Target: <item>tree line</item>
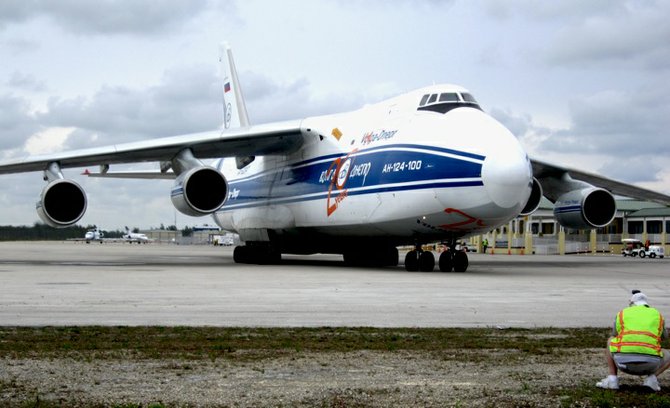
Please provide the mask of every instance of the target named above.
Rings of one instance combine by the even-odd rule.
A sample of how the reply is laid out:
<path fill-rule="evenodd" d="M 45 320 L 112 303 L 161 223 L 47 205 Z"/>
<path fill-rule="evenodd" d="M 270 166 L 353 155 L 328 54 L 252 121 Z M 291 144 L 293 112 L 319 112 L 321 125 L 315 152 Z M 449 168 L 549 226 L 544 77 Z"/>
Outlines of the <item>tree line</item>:
<path fill-rule="evenodd" d="M 76 238 L 83 238 L 86 232 L 97 228 L 94 224 L 85 226 L 77 225 L 66 228 L 54 228 L 42 223 L 37 222 L 31 226 L 0 226 L 0 241 L 34 241 L 57 240 L 64 240 Z M 127 232 L 118 230 L 101 230 L 105 238 L 122 238 Z M 190 236 L 194 230 L 187 226 L 181 230 L 183 236 Z M 176 226 L 172 225 L 166 227 L 161 223 L 161 230 L 177 231 Z M 130 230 L 135 233 L 139 232 L 139 228 L 135 227 Z"/>
<path fill-rule="evenodd" d="M 0 241 L 44 240 L 64 240 L 74 238 L 83 238 L 87 231 L 96 228 L 92 225 L 84 226 L 77 225 L 66 228 L 54 228 L 42 223 L 36 223 L 31 226 L 0 226 Z M 103 231 L 105 237 L 115 238 L 119 238 L 126 232 L 120 231 Z"/>

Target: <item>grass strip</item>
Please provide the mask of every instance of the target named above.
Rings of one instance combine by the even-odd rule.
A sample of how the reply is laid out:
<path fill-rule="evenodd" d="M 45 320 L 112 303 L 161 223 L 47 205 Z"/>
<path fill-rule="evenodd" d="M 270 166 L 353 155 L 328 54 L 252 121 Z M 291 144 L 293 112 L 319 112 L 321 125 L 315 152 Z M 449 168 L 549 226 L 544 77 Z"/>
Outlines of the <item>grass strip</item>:
<path fill-rule="evenodd" d="M 151 326 L 147 327 L 134 327 L 84 326 L 80 327 L 0 327 L 0 356 L 23 357 L 48 354 L 55 357 L 66 354 L 95 352 L 101 356 L 119 353 L 132 353 L 135 357 L 151 359 L 176 358 L 196 359 L 201 358 L 238 358 L 252 354 L 271 354 L 282 350 L 324 352 L 344 352 L 362 350 L 382 350 L 435 351 L 461 349 L 512 349 L 534 354 L 544 354 L 553 349 L 596 348 L 602 347 L 608 335 L 608 328 L 550 328 L 528 329 L 464 328 L 372 328 L 368 327 L 272 328 L 172 327 Z"/>
<path fill-rule="evenodd" d="M 170 327 L 133 327 L 85 326 L 81 327 L 0 327 L 0 358 L 111 358 L 132 356 L 137 359 L 228 359 L 242 362 L 280 357 L 287 352 L 350 352 L 362 350 L 419 352 L 453 354 L 453 350 L 514 350 L 524 360 L 533 355 L 540 355 L 544 358 L 559 356 L 567 350 L 602 348 L 610 328 L 540 328 L 536 329 L 456 328 L 372 328 L 368 327 L 272 328 Z M 512 396 L 492 396 L 492 406 L 519 407 L 556 406 L 556 399 L 562 407 L 670 407 L 670 392 L 664 388 L 657 394 L 641 386 L 624 386 L 620 391 L 600 390 L 589 382 L 578 386 L 535 391 L 558 397 L 549 405 Z M 35 398 L 22 401 L 22 407 L 49 407 L 61 406 L 60 402 Z M 322 406 L 359 406 L 353 401 L 324 401 Z M 112 403 L 99 406 L 131 407 L 152 406 L 131 403 Z M 514 366 L 514 361 L 507 361 L 497 356 L 495 363 Z M 0 384 L 0 390 L 10 391 L 14 389 L 12 384 Z M 454 358 L 472 359 L 472 354 L 467 356 L 455 354 Z M 156 403 L 155 408 L 163 407 Z"/>

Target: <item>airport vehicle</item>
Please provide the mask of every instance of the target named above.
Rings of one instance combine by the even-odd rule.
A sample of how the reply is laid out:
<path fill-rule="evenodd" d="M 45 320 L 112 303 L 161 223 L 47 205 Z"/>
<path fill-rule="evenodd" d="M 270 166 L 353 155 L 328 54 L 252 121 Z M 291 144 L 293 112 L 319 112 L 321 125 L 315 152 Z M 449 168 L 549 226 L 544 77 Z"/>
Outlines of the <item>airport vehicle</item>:
<path fill-rule="evenodd" d="M 653 259 L 657 257 L 661 259 L 664 258 L 664 247 L 663 247 L 659 245 L 650 245 L 647 249 L 644 248 L 640 251 L 639 256 L 642 257 L 646 256 Z"/>
<path fill-rule="evenodd" d="M 461 86 L 443 84 L 426 87 L 349 112 L 261 125 L 251 125 L 229 46 L 221 51 L 224 109 L 223 127 L 219 130 L 74 151 L 56 153 L 0 162 L 0 173 L 42 171 L 47 184 L 36 207 L 39 215 L 49 226 L 64 227 L 74 224 L 83 216 L 88 203 L 82 186 L 63 175 L 62 169 L 99 165 L 100 171 L 85 173 L 90 177 L 159 178 L 175 180 L 170 193 L 173 205 L 184 214 L 195 216 L 211 215 L 222 229 L 238 234 L 245 245 L 234 248 L 234 262 L 265 264 L 279 261 L 282 254 L 341 253 L 346 263 L 354 265 L 398 265 L 398 245 L 413 245 L 404 261 L 406 270 L 433 271 L 436 261 L 432 252 L 420 249 L 424 243 L 443 242 L 451 249 L 440 254 L 438 264 L 441 271 L 465 271 L 469 264 L 467 253 L 456 249 L 456 242 L 470 235 L 485 233 L 520 215 L 535 212 L 543 195 L 555 203 L 555 216 L 561 225 L 574 229 L 598 228 L 611 223 L 617 209 L 612 193 L 670 204 L 670 197 L 606 178 L 529 158 L 513 133 L 483 111 L 471 93 Z M 153 161 L 160 166 L 156 171 L 134 172 L 110 171 L 110 165 Z"/>
<path fill-rule="evenodd" d="M 625 257 L 630 256 L 635 257 L 639 254 L 640 248 L 644 248 L 644 245 L 641 240 L 628 238 L 622 240 L 623 247 L 622 250 L 622 255 Z"/>
<path fill-rule="evenodd" d="M 657 245 L 651 245 L 645 246 L 640 240 L 628 238 L 629 239 L 623 239 L 622 242 L 624 246 L 622 250 L 622 254 L 624 257 L 629 256 L 634 257 L 638 256 L 641 258 L 649 257 L 653 259 L 657 257 L 664 258 L 664 247 Z"/>

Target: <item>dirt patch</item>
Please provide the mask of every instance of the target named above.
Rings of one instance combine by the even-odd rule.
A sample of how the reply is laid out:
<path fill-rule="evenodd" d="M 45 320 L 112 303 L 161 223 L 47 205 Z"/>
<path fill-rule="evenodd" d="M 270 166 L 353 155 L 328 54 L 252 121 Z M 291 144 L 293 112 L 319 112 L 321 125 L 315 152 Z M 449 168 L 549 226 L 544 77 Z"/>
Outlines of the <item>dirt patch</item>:
<path fill-rule="evenodd" d="M 173 406 L 296 406 L 300 407 L 327 406 L 364 406 L 377 407 L 400 406 L 560 406 L 562 397 L 556 390 L 594 383 L 606 374 L 601 350 L 597 349 L 581 349 L 542 356 L 510 351 L 488 350 L 467 351 L 445 350 L 438 352 L 394 351 L 314 352 L 289 352 L 277 357 L 257 361 L 111 358 L 102 359 L 70 358 L 5 358 L 0 361 L 0 400 L 7 406 L 22 406 L 34 401 L 69 406 L 158 405 Z M 622 384 L 639 382 L 635 377 L 622 377 Z"/>

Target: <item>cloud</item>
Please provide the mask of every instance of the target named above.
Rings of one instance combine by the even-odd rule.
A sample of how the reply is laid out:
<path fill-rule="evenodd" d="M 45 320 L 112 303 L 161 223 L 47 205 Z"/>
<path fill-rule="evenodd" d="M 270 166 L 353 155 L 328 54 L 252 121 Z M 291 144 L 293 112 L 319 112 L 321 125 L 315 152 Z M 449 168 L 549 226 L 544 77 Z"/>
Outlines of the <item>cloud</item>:
<path fill-rule="evenodd" d="M 542 41 L 542 49 L 537 51 L 546 64 L 573 67 L 603 68 L 610 69 L 640 68 L 650 70 L 665 70 L 670 68 L 670 26 L 666 21 L 670 11 L 670 3 L 666 1 L 612 0 L 595 0 L 591 1 L 571 0 L 548 2 L 539 2 L 531 0 L 511 0 L 503 2 L 490 0 L 485 3 L 485 10 L 488 15 L 498 21 L 509 22 L 515 19 L 522 20 L 522 26 L 541 26 L 540 32 L 546 33 L 536 38 Z"/>
<path fill-rule="evenodd" d="M 9 80 L 5 83 L 9 87 L 28 91 L 37 92 L 42 92 L 48 90 L 44 82 L 45 81 L 38 80 L 32 75 L 16 71 L 11 74 Z"/>
<path fill-rule="evenodd" d="M 247 85 L 243 85 L 243 91 L 247 100 L 247 106 L 252 123 L 263 123 L 303 118 L 313 116 L 336 113 L 354 109 L 361 107 L 365 101 L 365 97 L 357 92 L 349 92 L 341 94 L 319 94 L 307 79 L 301 78 L 291 82 L 283 83 L 272 80 L 264 75 L 251 72 L 241 75 L 240 81 Z"/>
<path fill-rule="evenodd" d="M 670 2 L 624 2 L 625 7 L 615 8 L 615 12 L 585 18 L 563 27 L 557 33 L 552 45 L 546 49 L 546 57 L 549 64 L 578 65 L 612 68 L 613 63 L 619 68 L 634 67 L 655 70 L 664 70 L 670 68 L 670 42 L 666 40 L 670 37 L 670 27 L 667 23 L 667 17 L 670 13 Z"/>
<path fill-rule="evenodd" d="M 564 128 L 550 128 L 537 125 L 530 114 L 519 114 L 495 108 L 490 113 L 515 134 L 535 157 L 550 160 L 560 158 L 556 163 L 596 171 L 606 176 L 629 182 L 640 182 L 659 181 L 665 168 L 665 158 L 670 156 L 670 145 L 667 141 L 670 118 L 667 114 L 670 109 L 667 86 L 642 87 L 633 91 L 609 90 L 579 97 L 572 100 L 569 105 L 570 123 Z"/>
<path fill-rule="evenodd" d="M 56 98 L 49 99 L 45 110 L 25 119 L 34 121 L 43 128 L 60 128 L 73 129 L 62 146 L 63 150 L 79 149 L 210 130 L 219 128 L 222 122 L 221 81 L 214 67 L 205 65 L 177 68 L 166 71 L 158 84 L 144 88 L 132 88 L 125 86 L 104 86 L 90 97 L 78 97 L 66 99 Z M 366 97 L 353 91 L 342 94 L 319 94 L 306 79 L 302 78 L 291 82 L 283 83 L 261 74 L 246 70 L 240 77 L 251 121 L 256 124 L 294 119 L 355 109 L 363 105 Z"/>
<path fill-rule="evenodd" d="M 541 21 L 582 19 L 589 16 L 602 13 L 620 7 L 620 5 L 610 0 L 593 0 L 589 1 L 575 0 L 566 0 L 551 2 L 538 2 L 534 0 L 508 0 L 503 2 L 496 0 L 488 0 L 484 2 L 486 12 L 492 17 L 502 20 L 510 19 L 517 16 Z"/>
<path fill-rule="evenodd" d="M 624 160 L 610 160 L 606 162 L 600 167 L 600 171 L 610 177 L 617 179 L 635 183 L 638 182 L 660 181 L 660 173 L 663 169 L 663 167 L 646 156 L 634 156 L 629 157 Z"/>
<path fill-rule="evenodd" d="M 26 99 L 9 95 L 0 95 L 0 149 L 4 150 L 9 149 L 15 149 L 22 146 L 25 140 L 32 134 L 38 131 L 40 127 L 33 116 L 30 112 L 31 107 L 29 102 Z"/>
<path fill-rule="evenodd" d="M 670 100 L 667 96 L 667 85 L 654 88 L 644 88 L 633 91 L 623 91 L 617 90 L 605 91 L 573 100 L 570 104 L 571 123 L 568 129 L 556 132 L 555 136 L 547 139 L 543 144 L 544 148 L 557 151 L 610 154 L 617 157 L 628 157 L 638 155 L 670 155 L 670 145 L 667 141 L 670 118 L 667 113 L 670 109 Z"/>
<path fill-rule="evenodd" d="M 184 1 L 178 0 L 146 1 L 124 0 L 100 0 L 96 1 L 78 0 L 62 0 L 58 1 L 38 0 L 6 0 L 0 3 L 0 30 L 8 25 L 22 23 L 41 17 L 47 18 L 63 30 L 77 34 L 116 34 L 151 35 L 164 33 L 176 30 L 200 14 L 208 5 L 207 0 L 198 0 Z"/>
<path fill-rule="evenodd" d="M 80 97 L 68 99 L 51 98 L 47 104 L 47 110 L 38 114 L 37 119 L 45 126 L 78 128 L 69 136 L 64 148 L 72 149 L 111 144 L 115 144 L 150 138 L 169 136 L 218 128 L 222 119 L 222 110 L 220 106 L 220 80 L 212 67 L 195 66 L 175 69 L 167 71 L 158 85 L 140 89 L 135 89 L 123 86 L 104 86 L 90 98 Z"/>
<path fill-rule="evenodd" d="M 508 129 L 527 147 L 533 149 L 555 133 L 552 129 L 536 124 L 530 114 L 518 114 L 511 111 L 493 107 L 489 114 L 504 125 Z"/>

